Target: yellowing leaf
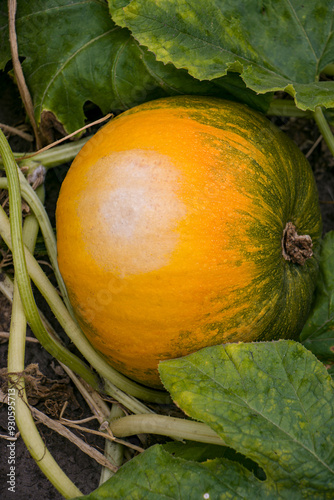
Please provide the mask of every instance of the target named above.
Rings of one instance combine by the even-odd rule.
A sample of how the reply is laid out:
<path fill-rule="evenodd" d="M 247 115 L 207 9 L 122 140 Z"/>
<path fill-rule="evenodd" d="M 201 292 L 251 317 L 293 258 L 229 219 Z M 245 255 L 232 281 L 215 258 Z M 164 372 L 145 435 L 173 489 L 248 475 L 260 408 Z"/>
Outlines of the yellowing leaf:
<path fill-rule="evenodd" d="M 178 0 L 108 0 L 115 22 L 130 29 L 134 37 L 156 55 L 157 59 L 166 63 L 172 62 L 177 68 L 186 68 L 191 75 L 199 79 L 214 79 L 226 75 L 227 71 L 237 71 L 248 87 L 259 93 L 282 90 L 286 91 L 295 97 L 296 105 L 300 108 L 314 110 L 317 105 L 328 107 L 334 107 L 334 81 L 318 81 L 319 73 L 329 64 L 334 62 L 334 46 L 333 21 L 334 1 L 317 0 L 301 2 L 297 0 L 254 1 L 234 0 L 217 1 L 213 0 L 192 0 L 185 2 Z"/>

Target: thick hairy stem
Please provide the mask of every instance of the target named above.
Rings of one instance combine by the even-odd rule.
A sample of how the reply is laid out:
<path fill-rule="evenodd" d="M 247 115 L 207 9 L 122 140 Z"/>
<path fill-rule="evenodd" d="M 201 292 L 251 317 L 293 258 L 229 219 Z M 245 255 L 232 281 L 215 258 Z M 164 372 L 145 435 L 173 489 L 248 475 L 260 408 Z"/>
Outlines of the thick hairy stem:
<path fill-rule="evenodd" d="M 38 152 L 28 155 L 24 153 L 14 153 L 14 157 L 19 163 L 27 158 L 33 157 L 33 160 L 40 163 L 47 169 L 55 167 L 63 164 L 72 161 L 82 148 L 83 146 L 92 136 L 88 136 L 80 140 L 63 145 L 54 147 L 46 151 Z M 0 167 L 1 165 L 1 158 L 0 160 Z"/>
<path fill-rule="evenodd" d="M 12 304 L 13 302 L 8 352 L 8 371 L 10 375 L 9 381 L 8 400 L 9 405 L 14 409 L 16 423 L 22 437 L 30 453 L 42 471 L 59 492 L 66 498 L 81 495 L 80 491 L 72 482 L 58 465 L 48 450 L 36 427 L 33 417 L 31 414 L 26 396 L 24 378 L 20 375 L 24 370 L 25 344 L 26 330 L 26 320 L 18 288 L 15 282 L 12 298 Z M 39 229 L 38 224 L 34 216 L 28 216 L 25 220 L 23 228 L 23 238 L 26 244 L 31 250 L 34 248 L 37 235 Z M 39 190 L 41 195 L 43 190 Z"/>
<path fill-rule="evenodd" d="M 269 108 L 266 114 L 270 116 L 292 117 L 303 118 L 312 118 L 312 111 L 305 111 L 300 109 L 296 107 L 294 100 L 290 99 L 273 99 L 270 104 Z"/>
<path fill-rule="evenodd" d="M 29 205 L 39 223 L 45 244 L 57 281 L 60 290 L 64 301 L 70 312 L 72 312 L 70 303 L 67 296 L 66 288 L 58 268 L 57 257 L 56 239 L 48 216 L 42 202 L 36 194 L 20 170 L 18 170 L 21 192 L 22 197 Z M 8 180 L 4 177 L 0 179 L 0 189 L 8 189 Z"/>
<path fill-rule="evenodd" d="M 24 248 L 22 233 L 22 218 L 21 197 L 17 166 L 8 143 L 3 133 L 0 128 L 0 152 L 4 162 L 8 183 L 10 218 L 10 231 L 1 231 L 1 235 L 6 243 L 12 250 L 15 273 L 15 278 L 17 283 L 26 317 L 35 335 L 46 350 L 53 356 L 69 366 L 95 388 L 99 386 L 98 379 L 84 363 L 56 340 L 50 337 L 41 320 L 34 298 L 32 290 L 26 262 L 25 251 L 29 252 L 29 250 Z M 1 206 L 0 208 L 0 216 L 3 224 L 6 226 L 7 218 Z"/>
<path fill-rule="evenodd" d="M 19 58 L 17 40 L 15 25 L 16 10 L 17 4 L 16 0 L 8 0 L 9 33 L 11 51 L 13 67 L 19 91 L 27 113 L 34 131 L 38 150 L 41 146 L 41 142 L 37 125 L 35 120 L 33 103 L 27 86 L 25 80 L 21 65 Z"/>
<path fill-rule="evenodd" d="M 322 135 L 329 149 L 333 156 L 334 156 L 334 139 L 332 131 L 324 115 L 322 108 L 319 105 L 318 108 L 317 106 L 313 115 L 315 120 Z"/>
<path fill-rule="evenodd" d="M 123 460 L 123 456 L 124 446 L 121 444 L 107 440 L 106 440 L 105 444 L 104 453 L 105 457 L 116 467 L 121 467 Z M 117 405 L 113 404 L 109 417 L 109 421 L 111 422 L 124 416 L 124 411 Z M 111 477 L 115 473 L 107 468 L 103 466 L 101 473 L 100 480 L 99 484 L 101 485 Z"/>
<path fill-rule="evenodd" d="M 189 440 L 212 444 L 225 445 L 224 441 L 209 427 L 206 424 L 189 420 L 171 417 L 163 415 L 131 415 L 118 419 L 110 424 L 110 428 L 115 437 L 124 437 L 143 433 L 146 434 L 154 434 L 172 437 L 175 439 Z"/>

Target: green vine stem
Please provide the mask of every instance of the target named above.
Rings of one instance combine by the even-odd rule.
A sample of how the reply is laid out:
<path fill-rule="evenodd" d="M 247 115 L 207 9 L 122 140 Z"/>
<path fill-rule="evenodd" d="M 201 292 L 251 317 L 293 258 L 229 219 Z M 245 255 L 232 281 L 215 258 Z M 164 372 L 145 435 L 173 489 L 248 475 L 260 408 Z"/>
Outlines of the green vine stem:
<path fill-rule="evenodd" d="M 17 166 L 11 150 L 7 141 L 3 133 L 0 128 L 0 152 L 3 159 L 8 183 L 10 219 L 10 230 L 6 238 L 2 235 L 4 240 L 9 247 L 11 247 L 15 272 L 15 277 L 20 293 L 20 295 L 27 320 L 36 337 L 47 351 L 53 356 L 77 372 L 95 388 L 98 389 L 98 379 L 91 371 L 86 364 L 57 341 L 50 337 L 43 324 L 39 315 L 31 287 L 29 275 L 27 269 L 22 233 L 22 213 L 20 187 Z M 3 220 L 8 220 L 4 211 L 0 206 L 0 213 Z"/>
<path fill-rule="evenodd" d="M 105 443 L 104 454 L 106 457 L 114 466 L 119 467 L 123 464 L 124 446 L 118 443 L 107 440 Z M 109 416 L 109 423 L 124 416 L 124 412 L 118 404 L 113 404 Z M 101 472 L 99 484 L 102 484 L 110 478 L 114 473 L 109 468 L 103 467 Z"/>
<path fill-rule="evenodd" d="M 41 164 L 47 169 L 55 167 L 71 161 L 72 161 L 79 152 L 83 146 L 91 137 L 91 135 L 80 140 L 67 143 L 63 145 L 53 147 L 46 151 L 28 154 L 24 153 L 13 153 L 14 158 L 19 162 L 26 159 L 28 157 Z M 3 162 L 0 158 L 0 165 L 3 166 Z"/>
<path fill-rule="evenodd" d="M 333 134 L 329 125 L 324 115 L 322 108 L 319 105 L 315 110 L 313 114 L 314 118 L 323 137 L 329 149 L 333 156 L 334 156 L 334 139 Z"/>
<path fill-rule="evenodd" d="M 32 213 L 25 218 L 22 231 L 23 240 L 28 249 L 32 251 L 35 247 L 38 233 L 39 229 L 39 224 L 37 218 Z M 43 184 L 34 191 L 35 195 L 39 200 L 42 204 L 44 201 L 45 193 Z M 0 177 L 0 182 L 2 179 Z"/>
<path fill-rule="evenodd" d="M 71 498 L 75 496 L 81 495 L 80 490 L 74 485 L 52 457 L 38 431 L 30 411 L 24 390 L 24 378 L 22 377 L 11 375 L 10 379 L 11 395 L 14 388 L 15 400 L 15 416 L 17 425 L 21 435 L 30 453 L 42 471 L 51 482 L 65 498 Z M 19 291 L 17 286 L 15 286 L 13 300 L 12 318 L 10 332 L 8 362 L 8 373 L 19 373 L 23 371 L 24 363 L 24 353 L 26 322 L 26 318 L 24 314 Z"/>
<path fill-rule="evenodd" d="M 8 352 L 8 361 L 9 387 L 8 394 L 12 398 L 7 401 L 15 410 L 15 420 L 21 436 L 25 443 L 30 453 L 42 471 L 59 492 L 66 498 L 72 498 L 73 496 L 82 495 L 80 491 L 59 466 L 48 450 L 36 427 L 35 423 L 30 411 L 25 391 L 25 384 L 24 379 L 21 375 L 24 369 L 26 326 L 26 319 L 23 308 L 17 283 L 15 282 L 12 297 L 12 312 Z M 39 226 L 34 216 L 28 216 L 25 220 L 23 228 L 23 237 L 25 242 L 30 249 L 34 248 Z M 41 195 L 43 189 L 39 189 Z"/>
<path fill-rule="evenodd" d="M 66 288 L 62 278 L 58 267 L 56 241 L 54 233 L 47 214 L 42 202 L 36 194 L 20 170 L 18 170 L 20 184 L 21 194 L 23 198 L 29 205 L 39 223 L 49 258 L 54 271 L 57 282 L 61 293 L 68 309 L 72 313 L 72 309 L 68 298 Z M 0 179 L 0 189 L 8 189 L 8 179 L 4 177 Z"/>
<path fill-rule="evenodd" d="M 332 122 L 333 120 L 333 109 L 324 110 L 319 106 L 316 107 L 314 112 L 310 111 L 304 111 L 296 107 L 294 101 L 289 99 L 273 99 L 267 112 L 267 115 L 275 116 L 292 117 L 314 118 L 315 121 L 332 155 L 334 156 L 334 138 L 333 133 L 326 117 Z M 332 71 L 331 75 L 334 75 L 334 64 L 328 66 L 328 71 Z"/>
<path fill-rule="evenodd" d="M 135 414 L 146 414 L 155 413 L 150 409 L 140 401 L 139 401 L 133 396 L 129 393 L 125 392 L 121 390 L 107 378 L 105 376 L 104 385 L 104 389 L 106 393 L 125 407 Z M 170 400 L 169 396 L 166 393 L 166 399 L 167 397 L 170 403 Z"/>
<path fill-rule="evenodd" d="M 290 99 L 279 99 L 274 98 L 271 102 L 268 110 L 266 114 L 272 116 L 290 117 L 303 118 L 312 118 L 312 111 L 305 111 L 300 109 L 296 107 L 294 100 Z"/>
<path fill-rule="evenodd" d="M 132 415 L 124 417 L 110 423 L 110 428 L 115 437 L 125 437 L 138 434 L 155 434 L 167 436 L 182 440 L 189 440 L 226 446 L 223 440 L 206 424 L 190 420 L 154 414 L 155 415 Z"/>

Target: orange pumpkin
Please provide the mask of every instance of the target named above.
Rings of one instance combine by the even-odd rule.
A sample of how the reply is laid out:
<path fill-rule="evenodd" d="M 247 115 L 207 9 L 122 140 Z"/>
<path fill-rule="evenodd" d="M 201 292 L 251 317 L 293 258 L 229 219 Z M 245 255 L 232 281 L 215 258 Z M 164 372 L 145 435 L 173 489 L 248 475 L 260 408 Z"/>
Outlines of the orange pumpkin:
<path fill-rule="evenodd" d="M 131 109 L 109 122 L 86 144 L 75 159 L 62 186 L 56 210 L 59 266 L 72 304 L 82 329 L 94 347 L 106 356 L 112 366 L 135 380 L 151 386 L 160 386 L 157 367 L 160 360 L 183 356 L 206 346 L 229 342 L 297 338 L 308 315 L 318 268 L 317 256 L 321 227 L 317 192 L 310 167 L 296 146 L 263 116 L 243 105 L 212 98 L 180 96 L 156 100 Z"/>

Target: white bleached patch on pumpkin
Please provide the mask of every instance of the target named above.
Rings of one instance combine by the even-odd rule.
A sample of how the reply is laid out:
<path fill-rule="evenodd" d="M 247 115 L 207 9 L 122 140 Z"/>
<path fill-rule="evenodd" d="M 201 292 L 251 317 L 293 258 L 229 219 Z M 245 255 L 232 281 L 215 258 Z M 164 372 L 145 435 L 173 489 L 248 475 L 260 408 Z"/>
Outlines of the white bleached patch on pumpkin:
<path fill-rule="evenodd" d="M 89 229 L 85 228 L 87 250 L 94 255 L 96 260 L 100 259 L 107 272 L 111 271 L 121 277 L 153 271 L 167 265 L 179 239 L 177 229 L 179 221 L 186 215 L 186 208 L 177 196 L 180 174 L 167 157 L 152 151 L 131 150 L 122 152 L 115 152 L 99 160 L 90 172 L 88 180 L 91 187 L 85 193 L 85 198 L 79 201 L 78 210 L 84 210 L 95 213 L 95 222 Z M 108 250 L 106 259 L 106 246 Z"/>

